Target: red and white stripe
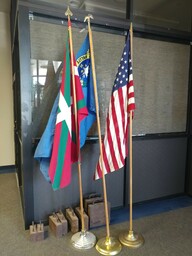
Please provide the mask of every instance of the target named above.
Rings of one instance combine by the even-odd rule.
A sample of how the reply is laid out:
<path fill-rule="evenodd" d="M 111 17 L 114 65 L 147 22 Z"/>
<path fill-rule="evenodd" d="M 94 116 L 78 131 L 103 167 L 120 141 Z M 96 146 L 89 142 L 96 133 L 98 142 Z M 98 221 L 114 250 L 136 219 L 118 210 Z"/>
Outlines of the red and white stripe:
<path fill-rule="evenodd" d="M 114 91 L 112 95 L 110 100 L 109 109 L 106 122 L 106 128 L 104 140 L 102 144 L 103 156 L 103 168 L 102 168 L 101 155 L 99 158 L 94 177 L 96 179 L 102 178 L 102 170 L 104 175 L 110 172 L 112 172 L 121 168 L 125 165 L 125 159 L 127 155 L 128 149 L 127 151 L 128 146 L 127 143 L 128 137 L 127 133 L 128 127 L 128 116 L 129 112 L 135 110 L 135 102 L 133 80 L 132 71 L 128 79 L 128 84 Z"/>

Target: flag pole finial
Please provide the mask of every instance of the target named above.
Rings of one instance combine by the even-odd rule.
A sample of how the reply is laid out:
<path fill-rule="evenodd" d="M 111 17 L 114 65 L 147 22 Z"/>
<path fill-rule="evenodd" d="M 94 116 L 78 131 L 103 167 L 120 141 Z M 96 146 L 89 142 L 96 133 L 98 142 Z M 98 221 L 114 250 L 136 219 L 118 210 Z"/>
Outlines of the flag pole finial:
<path fill-rule="evenodd" d="M 90 19 L 93 19 L 93 15 L 92 14 L 88 14 L 84 19 L 84 22 L 86 22 L 87 20 L 88 24 L 90 24 Z"/>
<path fill-rule="evenodd" d="M 73 16 L 73 14 L 70 9 L 68 5 L 67 12 L 66 10 L 65 15 L 69 17 L 72 16 Z"/>

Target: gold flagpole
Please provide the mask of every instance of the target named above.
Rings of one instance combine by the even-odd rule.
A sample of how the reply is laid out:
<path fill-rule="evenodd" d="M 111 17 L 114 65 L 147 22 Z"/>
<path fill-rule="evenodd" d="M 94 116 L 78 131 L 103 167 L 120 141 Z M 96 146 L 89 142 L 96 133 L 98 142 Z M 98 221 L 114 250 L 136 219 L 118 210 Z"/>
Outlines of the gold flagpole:
<path fill-rule="evenodd" d="M 129 169 L 130 173 L 129 182 L 129 192 L 130 200 L 129 198 L 130 210 L 130 225 L 128 235 L 127 232 L 125 233 L 120 234 L 119 239 L 121 243 L 131 248 L 137 248 L 141 246 L 144 242 L 144 238 L 139 234 L 133 231 L 132 211 L 132 172 L 133 174 L 132 167 L 132 119 L 133 115 L 132 111 L 130 111 L 129 120 Z M 133 60 L 133 33 L 132 24 L 131 22 L 130 29 L 130 46 L 131 56 L 131 60 Z"/>
<path fill-rule="evenodd" d="M 87 15 L 89 16 L 86 16 L 84 21 L 88 20 L 88 27 L 89 37 L 90 49 L 91 59 L 92 69 L 93 79 L 94 91 L 96 110 L 97 124 L 99 141 L 100 153 L 102 169 L 103 193 L 104 195 L 105 217 L 106 221 L 106 229 L 107 235 L 106 237 L 99 240 L 96 245 L 96 248 L 98 252 L 104 255 L 114 255 L 118 254 L 121 250 L 121 245 L 118 240 L 113 237 L 110 236 L 109 221 L 108 204 L 107 199 L 106 184 L 105 179 L 103 159 L 102 142 L 101 135 L 100 122 L 99 113 L 98 98 L 97 87 L 96 76 L 95 67 L 94 52 L 93 47 L 92 32 L 90 24 L 90 19 L 92 18 L 93 19 L 92 15 Z"/>
<path fill-rule="evenodd" d="M 78 138 L 76 138 L 77 142 L 78 165 L 79 188 L 80 198 L 80 205 L 81 225 L 81 232 L 78 232 L 72 236 L 72 242 L 73 246 L 79 249 L 87 249 L 91 248 L 95 245 L 96 241 L 96 236 L 91 233 L 86 231 L 85 228 L 84 215 L 83 198 L 82 185 L 81 164 L 80 147 Z M 77 109 L 76 102 L 77 104 L 76 94 L 75 79 L 74 62 L 72 34 L 71 24 L 70 17 L 71 16 L 73 15 L 69 8 L 69 6 L 65 14 L 68 18 L 69 39 L 70 48 L 70 52 L 72 71 L 72 77 L 73 97 L 74 101 L 73 103 L 74 107 L 75 123 L 75 127 L 76 137 L 77 137 L 79 133 L 78 120 L 77 113 Z"/>

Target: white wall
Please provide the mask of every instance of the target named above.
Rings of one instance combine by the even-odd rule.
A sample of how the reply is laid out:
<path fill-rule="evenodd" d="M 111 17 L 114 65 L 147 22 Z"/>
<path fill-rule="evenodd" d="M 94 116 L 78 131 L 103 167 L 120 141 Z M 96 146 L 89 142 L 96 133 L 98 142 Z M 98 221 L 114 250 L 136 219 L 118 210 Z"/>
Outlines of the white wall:
<path fill-rule="evenodd" d="M 14 146 L 14 130 L 13 107 L 13 101 L 12 80 L 12 75 L 11 52 L 10 28 L 9 14 L 0 11 L 0 166 L 15 165 Z"/>

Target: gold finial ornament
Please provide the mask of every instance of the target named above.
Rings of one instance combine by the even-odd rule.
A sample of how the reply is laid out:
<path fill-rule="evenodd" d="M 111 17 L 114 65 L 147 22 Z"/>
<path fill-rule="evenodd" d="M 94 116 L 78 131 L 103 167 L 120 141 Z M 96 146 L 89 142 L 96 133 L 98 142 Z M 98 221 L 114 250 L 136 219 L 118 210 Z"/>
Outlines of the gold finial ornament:
<path fill-rule="evenodd" d="M 84 22 L 88 21 L 89 25 L 90 23 L 90 19 L 93 19 L 93 15 L 89 14 L 87 14 L 89 15 L 84 18 Z"/>
<path fill-rule="evenodd" d="M 67 11 L 65 13 L 66 16 L 73 16 L 73 14 L 69 8 L 69 7 L 68 5 Z"/>

